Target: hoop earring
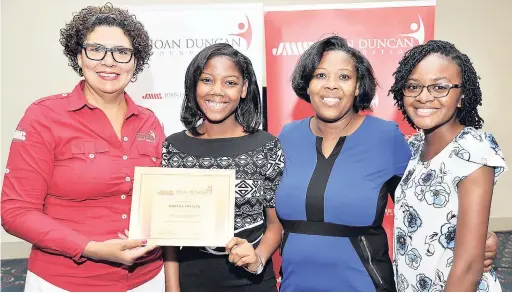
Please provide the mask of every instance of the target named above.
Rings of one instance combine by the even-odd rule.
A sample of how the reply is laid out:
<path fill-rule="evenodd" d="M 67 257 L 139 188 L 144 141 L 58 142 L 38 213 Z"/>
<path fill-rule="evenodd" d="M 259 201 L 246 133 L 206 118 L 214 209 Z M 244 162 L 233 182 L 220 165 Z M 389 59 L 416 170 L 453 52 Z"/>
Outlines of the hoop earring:
<path fill-rule="evenodd" d="M 137 76 L 133 76 L 130 81 L 133 83 L 137 81 Z"/>

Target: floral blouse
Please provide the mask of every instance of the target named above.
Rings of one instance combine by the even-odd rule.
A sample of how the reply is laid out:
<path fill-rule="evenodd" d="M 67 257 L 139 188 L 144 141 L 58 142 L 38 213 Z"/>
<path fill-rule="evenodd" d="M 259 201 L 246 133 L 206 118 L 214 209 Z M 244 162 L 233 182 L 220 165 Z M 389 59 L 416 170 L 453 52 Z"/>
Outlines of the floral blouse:
<path fill-rule="evenodd" d="M 412 156 L 401 182 L 397 188 L 395 195 L 394 265 L 397 291 L 443 291 L 453 262 L 456 226 L 458 211 L 458 198 L 457 187 L 460 181 L 482 166 L 489 166 L 494 168 L 495 174 L 495 184 L 497 179 L 507 168 L 501 151 L 495 139 L 491 134 L 478 131 L 471 127 L 466 127 L 455 137 L 453 141 L 431 160 L 424 162 L 419 159 L 424 140 L 424 135 L 421 131 L 409 140 Z M 478 291 L 502 291 L 495 272 L 491 271 L 483 274 L 478 286 Z"/>

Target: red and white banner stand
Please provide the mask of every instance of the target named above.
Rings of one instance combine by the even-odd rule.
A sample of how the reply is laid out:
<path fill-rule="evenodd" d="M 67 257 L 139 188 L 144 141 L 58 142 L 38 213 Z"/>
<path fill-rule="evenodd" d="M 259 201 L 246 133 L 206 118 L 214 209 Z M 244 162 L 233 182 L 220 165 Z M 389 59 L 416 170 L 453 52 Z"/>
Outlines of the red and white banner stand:
<path fill-rule="evenodd" d="M 393 73 L 404 53 L 416 45 L 421 44 L 434 37 L 435 1 L 408 1 L 406 2 L 384 2 L 322 5 L 272 6 L 265 7 L 265 39 L 267 94 L 267 106 L 268 130 L 277 136 L 285 124 L 314 114 L 310 105 L 297 98 L 291 87 L 290 78 L 294 67 L 300 55 L 313 43 L 329 35 L 335 34 L 347 39 L 351 46 L 360 50 L 371 62 L 380 85 L 374 98 L 373 111 L 364 114 L 373 115 L 384 119 L 396 121 L 404 134 L 409 135 L 414 132 L 394 105 L 393 98 L 386 95 L 393 82 Z M 389 199 L 384 222 L 384 226 L 389 236 L 390 253 L 392 256 L 393 234 L 393 204 Z M 280 260 L 277 254 L 274 258 L 274 266 L 277 273 L 280 266 Z"/>
<path fill-rule="evenodd" d="M 180 121 L 181 106 L 184 96 L 184 82 L 186 69 L 191 60 L 204 48 L 215 43 L 228 43 L 251 59 L 259 85 L 263 86 L 264 48 L 263 41 L 264 37 L 263 10 L 263 3 L 245 3 L 243 4 L 213 4 L 191 5 L 154 5 L 126 6 L 144 25 L 152 39 L 153 51 L 149 65 L 139 77 L 137 82 L 129 85 L 127 91 L 137 104 L 150 108 L 162 122 L 166 136 L 184 129 Z"/>

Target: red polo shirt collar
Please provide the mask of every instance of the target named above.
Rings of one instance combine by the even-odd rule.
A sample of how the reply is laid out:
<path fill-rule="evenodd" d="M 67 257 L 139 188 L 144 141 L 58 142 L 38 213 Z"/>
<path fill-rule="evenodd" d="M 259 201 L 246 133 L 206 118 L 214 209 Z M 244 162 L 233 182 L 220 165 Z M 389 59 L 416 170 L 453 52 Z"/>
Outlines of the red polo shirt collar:
<path fill-rule="evenodd" d="M 85 84 L 85 80 L 81 80 L 75 87 L 72 92 L 67 95 L 70 95 L 69 100 L 68 111 L 76 111 L 82 109 L 86 106 L 91 109 L 95 109 L 96 107 L 88 103 L 86 98 L 83 93 L 84 88 Z M 125 117 L 129 117 L 132 115 L 138 115 L 139 111 L 137 106 L 125 91 L 124 96 L 127 103 L 127 116 Z"/>

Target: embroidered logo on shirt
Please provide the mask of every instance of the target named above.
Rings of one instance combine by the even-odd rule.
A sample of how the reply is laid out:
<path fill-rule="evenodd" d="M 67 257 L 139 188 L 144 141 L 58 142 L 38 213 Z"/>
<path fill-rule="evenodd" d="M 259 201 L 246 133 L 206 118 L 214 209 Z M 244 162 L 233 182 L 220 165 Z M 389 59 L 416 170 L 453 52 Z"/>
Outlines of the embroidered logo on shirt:
<path fill-rule="evenodd" d="M 25 141 L 26 139 L 26 133 L 23 129 L 19 128 L 15 130 L 13 138 L 13 141 Z"/>
<path fill-rule="evenodd" d="M 153 143 L 156 141 L 156 136 L 153 130 L 151 130 L 147 133 L 138 132 L 136 135 L 136 139 L 138 140 L 142 140 Z"/>

